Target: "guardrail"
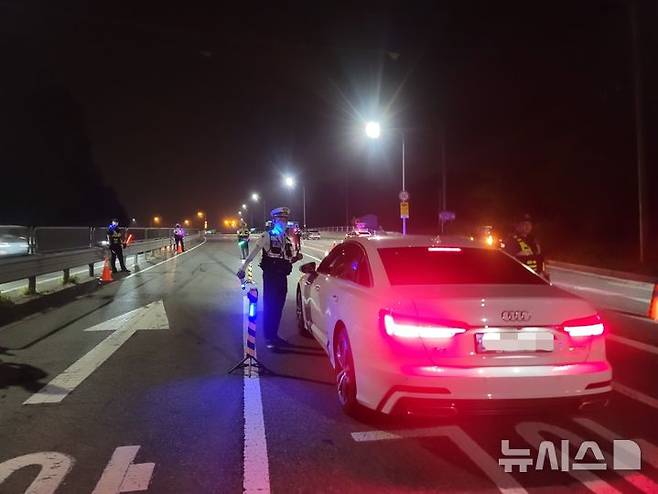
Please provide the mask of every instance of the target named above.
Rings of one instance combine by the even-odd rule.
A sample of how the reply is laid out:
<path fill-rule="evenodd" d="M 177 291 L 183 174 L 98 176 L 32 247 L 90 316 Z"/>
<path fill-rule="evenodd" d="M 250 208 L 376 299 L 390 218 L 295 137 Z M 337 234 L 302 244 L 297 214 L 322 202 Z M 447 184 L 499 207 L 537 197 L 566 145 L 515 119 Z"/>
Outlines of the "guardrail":
<path fill-rule="evenodd" d="M 62 271 L 64 283 L 69 281 L 70 269 L 86 265 L 89 269 L 89 276 L 94 277 L 94 265 L 104 260 L 109 250 L 100 244 L 105 238 L 105 229 L 97 228 L 48 227 L 0 227 L 0 233 L 9 231 L 13 234 L 22 228 L 27 232 L 26 242 L 29 247 L 29 255 L 11 255 L 0 258 L 0 284 L 28 279 L 28 293 L 36 293 L 36 276 Z M 167 248 L 173 248 L 172 229 L 133 228 L 128 230 L 126 234 L 133 234 L 134 241 L 124 249 L 124 257 L 134 256 L 137 265 L 139 254 Z M 191 234 L 186 235 L 186 241 L 198 240 L 203 236 L 199 230 L 193 230 Z M 44 239 L 43 235 L 53 235 L 47 241 L 48 248 L 44 249 L 32 248 L 39 246 L 39 238 Z M 67 243 L 61 243 L 62 231 L 69 236 L 73 233 L 73 238 L 68 238 Z M 51 251 L 56 246 L 60 246 L 58 251 Z M 79 247 L 70 247 L 76 243 Z"/>
<path fill-rule="evenodd" d="M 658 296 L 656 288 L 658 280 L 654 278 L 636 274 L 554 261 L 547 261 L 547 268 L 552 283 L 568 292 L 573 293 L 589 300 L 598 307 L 607 308 L 638 315 L 652 317 L 651 310 L 653 298 Z"/>

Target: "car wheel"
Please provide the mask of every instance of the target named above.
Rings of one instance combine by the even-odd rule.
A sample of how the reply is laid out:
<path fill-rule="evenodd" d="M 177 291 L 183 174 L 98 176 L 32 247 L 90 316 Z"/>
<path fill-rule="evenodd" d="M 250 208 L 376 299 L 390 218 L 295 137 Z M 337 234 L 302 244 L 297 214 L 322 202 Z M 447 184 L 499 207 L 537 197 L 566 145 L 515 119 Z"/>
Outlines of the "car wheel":
<path fill-rule="evenodd" d="M 359 412 L 359 406 L 356 399 L 356 380 L 352 352 L 346 330 L 340 330 L 336 336 L 335 357 L 336 382 L 338 399 L 342 409 L 346 414 L 354 416 Z"/>
<path fill-rule="evenodd" d="M 297 291 L 296 302 L 296 308 L 297 326 L 299 334 L 306 337 L 310 337 L 311 335 L 308 329 L 304 320 L 303 305 L 302 301 L 301 292 L 299 287 Z"/>

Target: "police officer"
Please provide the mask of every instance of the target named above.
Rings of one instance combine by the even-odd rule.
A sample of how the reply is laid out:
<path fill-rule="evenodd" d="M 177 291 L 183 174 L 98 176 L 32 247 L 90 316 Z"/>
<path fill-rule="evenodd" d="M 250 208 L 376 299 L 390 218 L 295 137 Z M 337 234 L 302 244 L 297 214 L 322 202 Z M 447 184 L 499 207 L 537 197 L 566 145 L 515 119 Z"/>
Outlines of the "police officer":
<path fill-rule="evenodd" d="M 237 232 L 238 243 L 240 248 L 241 254 L 241 258 L 242 260 L 246 259 L 249 255 L 249 245 L 248 240 L 249 242 L 250 233 L 246 222 L 242 221 L 241 222 L 240 228 Z"/>
<path fill-rule="evenodd" d="M 292 272 L 292 264 L 302 259 L 302 254 L 296 250 L 292 238 L 287 232 L 287 222 L 291 211 L 284 206 L 271 211 L 272 225 L 259 239 L 252 253 L 248 255 L 237 274 L 241 280 L 245 275 L 245 268 L 256 256 L 258 252 L 262 250 L 262 259 L 260 265 L 263 272 L 264 296 L 264 331 L 267 347 L 271 349 L 288 344 L 278 336 L 278 329 L 287 294 L 287 276 Z"/>
<path fill-rule="evenodd" d="M 131 272 L 126 268 L 123 253 L 124 244 L 123 239 L 123 232 L 119 225 L 118 219 L 113 219 L 108 227 L 107 233 L 107 237 L 111 254 L 111 265 L 113 274 L 117 272 L 116 265 L 117 257 L 121 268 L 121 272 Z"/>
<path fill-rule="evenodd" d="M 185 250 L 184 243 L 185 232 L 181 225 L 177 223 L 175 227 L 173 232 L 176 250 L 178 250 L 178 249 L 179 244 L 182 252 L 186 251 Z"/>
<path fill-rule="evenodd" d="M 505 241 L 505 251 L 516 258 L 539 274 L 544 276 L 544 261 L 540 246 L 533 234 L 533 224 L 531 216 L 527 213 L 518 218 L 515 227 L 515 232 Z"/>

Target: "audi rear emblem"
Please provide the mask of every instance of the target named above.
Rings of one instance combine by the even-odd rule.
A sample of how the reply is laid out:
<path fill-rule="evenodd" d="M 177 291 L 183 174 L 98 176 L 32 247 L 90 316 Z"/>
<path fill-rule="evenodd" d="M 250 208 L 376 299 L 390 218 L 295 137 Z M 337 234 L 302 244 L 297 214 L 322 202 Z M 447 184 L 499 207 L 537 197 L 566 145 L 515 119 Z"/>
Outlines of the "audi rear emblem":
<path fill-rule="evenodd" d="M 514 321 L 529 321 L 531 317 L 530 313 L 528 311 L 512 310 L 502 311 L 501 316 L 502 320 L 507 322 Z"/>

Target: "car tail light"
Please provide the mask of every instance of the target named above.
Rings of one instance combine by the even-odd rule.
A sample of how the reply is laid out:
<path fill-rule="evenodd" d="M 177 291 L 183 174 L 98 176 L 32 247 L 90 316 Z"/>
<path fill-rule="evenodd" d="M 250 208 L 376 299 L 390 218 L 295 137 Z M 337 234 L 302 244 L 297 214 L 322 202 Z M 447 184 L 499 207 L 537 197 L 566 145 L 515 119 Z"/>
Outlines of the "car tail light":
<path fill-rule="evenodd" d="M 462 250 L 461 248 L 457 247 L 429 247 L 427 250 L 430 252 L 461 252 Z"/>
<path fill-rule="evenodd" d="M 603 334 L 604 330 L 604 325 L 597 313 L 595 315 L 584 318 L 570 320 L 563 323 L 562 326 L 565 331 L 572 337 L 596 336 Z"/>
<path fill-rule="evenodd" d="M 448 339 L 466 331 L 466 327 L 453 322 L 433 321 L 423 321 L 399 316 L 388 312 L 382 311 L 384 329 L 387 335 L 395 338 L 404 339 L 422 338 L 429 339 Z"/>

